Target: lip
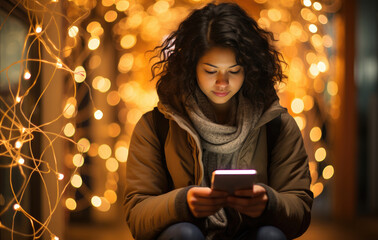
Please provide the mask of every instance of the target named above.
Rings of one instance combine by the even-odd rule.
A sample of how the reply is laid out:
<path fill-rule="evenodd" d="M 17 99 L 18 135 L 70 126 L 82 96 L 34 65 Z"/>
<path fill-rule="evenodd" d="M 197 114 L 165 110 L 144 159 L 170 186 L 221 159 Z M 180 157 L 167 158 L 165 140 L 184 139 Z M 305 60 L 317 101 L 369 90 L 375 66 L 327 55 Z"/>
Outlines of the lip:
<path fill-rule="evenodd" d="M 213 91 L 214 95 L 215 95 L 219 97 L 224 97 L 228 95 L 230 93 L 228 92 L 217 92 Z"/>

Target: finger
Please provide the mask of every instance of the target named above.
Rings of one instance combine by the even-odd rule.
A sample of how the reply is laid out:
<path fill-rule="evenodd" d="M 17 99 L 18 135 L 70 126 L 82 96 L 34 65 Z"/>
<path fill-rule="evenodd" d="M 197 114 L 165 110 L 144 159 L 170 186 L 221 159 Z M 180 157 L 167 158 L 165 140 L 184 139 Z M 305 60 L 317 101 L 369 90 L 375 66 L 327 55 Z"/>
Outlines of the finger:
<path fill-rule="evenodd" d="M 245 189 L 243 190 L 238 190 L 234 192 L 235 197 L 236 196 L 243 197 L 248 197 L 250 198 L 254 196 L 254 193 L 252 189 Z"/>
<path fill-rule="evenodd" d="M 253 190 L 253 194 L 255 195 L 259 195 L 266 194 L 266 189 L 263 187 L 259 185 L 254 185 Z"/>
<path fill-rule="evenodd" d="M 235 206 L 236 205 L 244 207 L 248 207 L 250 206 L 252 207 L 258 205 L 264 205 L 267 203 L 267 199 L 268 200 L 266 195 L 264 195 L 260 197 L 248 197 L 250 198 L 231 196 L 227 198 L 227 204 L 231 206 Z"/>
<path fill-rule="evenodd" d="M 228 196 L 228 193 L 224 191 L 215 190 L 211 189 L 211 191 L 210 196 L 216 198 L 224 198 Z"/>
<path fill-rule="evenodd" d="M 208 206 L 217 205 L 221 206 L 226 204 L 227 203 L 227 199 L 225 198 L 206 198 L 191 198 L 188 202 L 189 204 L 196 205 Z"/>
<path fill-rule="evenodd" d="M 224 191 L 214 190 L 210 189 L 212 188 L 204 187 L 194 187 L 189 190 L 188 194 L 190 194 L 196 197 L 209 198 L 223 198 L 227 196 L 228 194 L 228 193 Z"/>

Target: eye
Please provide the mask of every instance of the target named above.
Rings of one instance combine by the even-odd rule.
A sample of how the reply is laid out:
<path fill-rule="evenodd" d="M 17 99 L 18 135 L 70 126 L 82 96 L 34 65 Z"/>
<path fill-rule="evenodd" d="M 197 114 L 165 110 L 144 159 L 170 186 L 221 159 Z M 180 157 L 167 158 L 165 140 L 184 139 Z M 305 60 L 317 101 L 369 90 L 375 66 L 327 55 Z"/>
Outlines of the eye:
<path fill-rule="evenodd" d="M 242 70 L 240 69 L 239 69 L 235 71 L 228 71 L 232 74 L 236 74 L 240 72 Z"/>
<path fill-rule="evenodd" d="M 215 71 L 204 70 L 206 73 L 211 74 L 215 74 L 217 72 Z"/>

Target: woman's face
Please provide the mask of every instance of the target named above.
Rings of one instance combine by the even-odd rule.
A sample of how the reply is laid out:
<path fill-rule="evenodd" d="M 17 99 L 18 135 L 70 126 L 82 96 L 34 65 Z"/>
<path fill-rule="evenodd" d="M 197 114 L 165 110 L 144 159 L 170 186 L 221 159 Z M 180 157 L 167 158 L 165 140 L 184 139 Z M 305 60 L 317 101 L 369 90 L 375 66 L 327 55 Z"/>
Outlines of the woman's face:
<path fill-rule="evenodd" d="M 240 89 L 244 81 L 244 71 L 243 67 L 237 64 L 234 51 L 228 48 L 213 47 L 202 56 L 199 60 L 196 67 L 197 81 L 200 89 L 208 98 L 215 108 L 219 108 L 228 107 L 231 99 Z"/>

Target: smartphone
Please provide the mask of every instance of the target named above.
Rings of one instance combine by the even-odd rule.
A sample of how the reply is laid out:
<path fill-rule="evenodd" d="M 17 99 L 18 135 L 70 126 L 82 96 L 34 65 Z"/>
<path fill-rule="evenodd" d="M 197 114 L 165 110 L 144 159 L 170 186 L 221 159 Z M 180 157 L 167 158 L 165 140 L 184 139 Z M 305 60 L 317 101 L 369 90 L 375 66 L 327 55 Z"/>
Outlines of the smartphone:
<path fill-rule="evenodd" d="M 253 189 L 253 186 L 257 172 L 256 170 L 252 169 L 234 169 L 230 170 L 215 170 L 212 174 L 211 189 L 225 191 L 232 195 L 236 190 L 247 189 Z"/>

